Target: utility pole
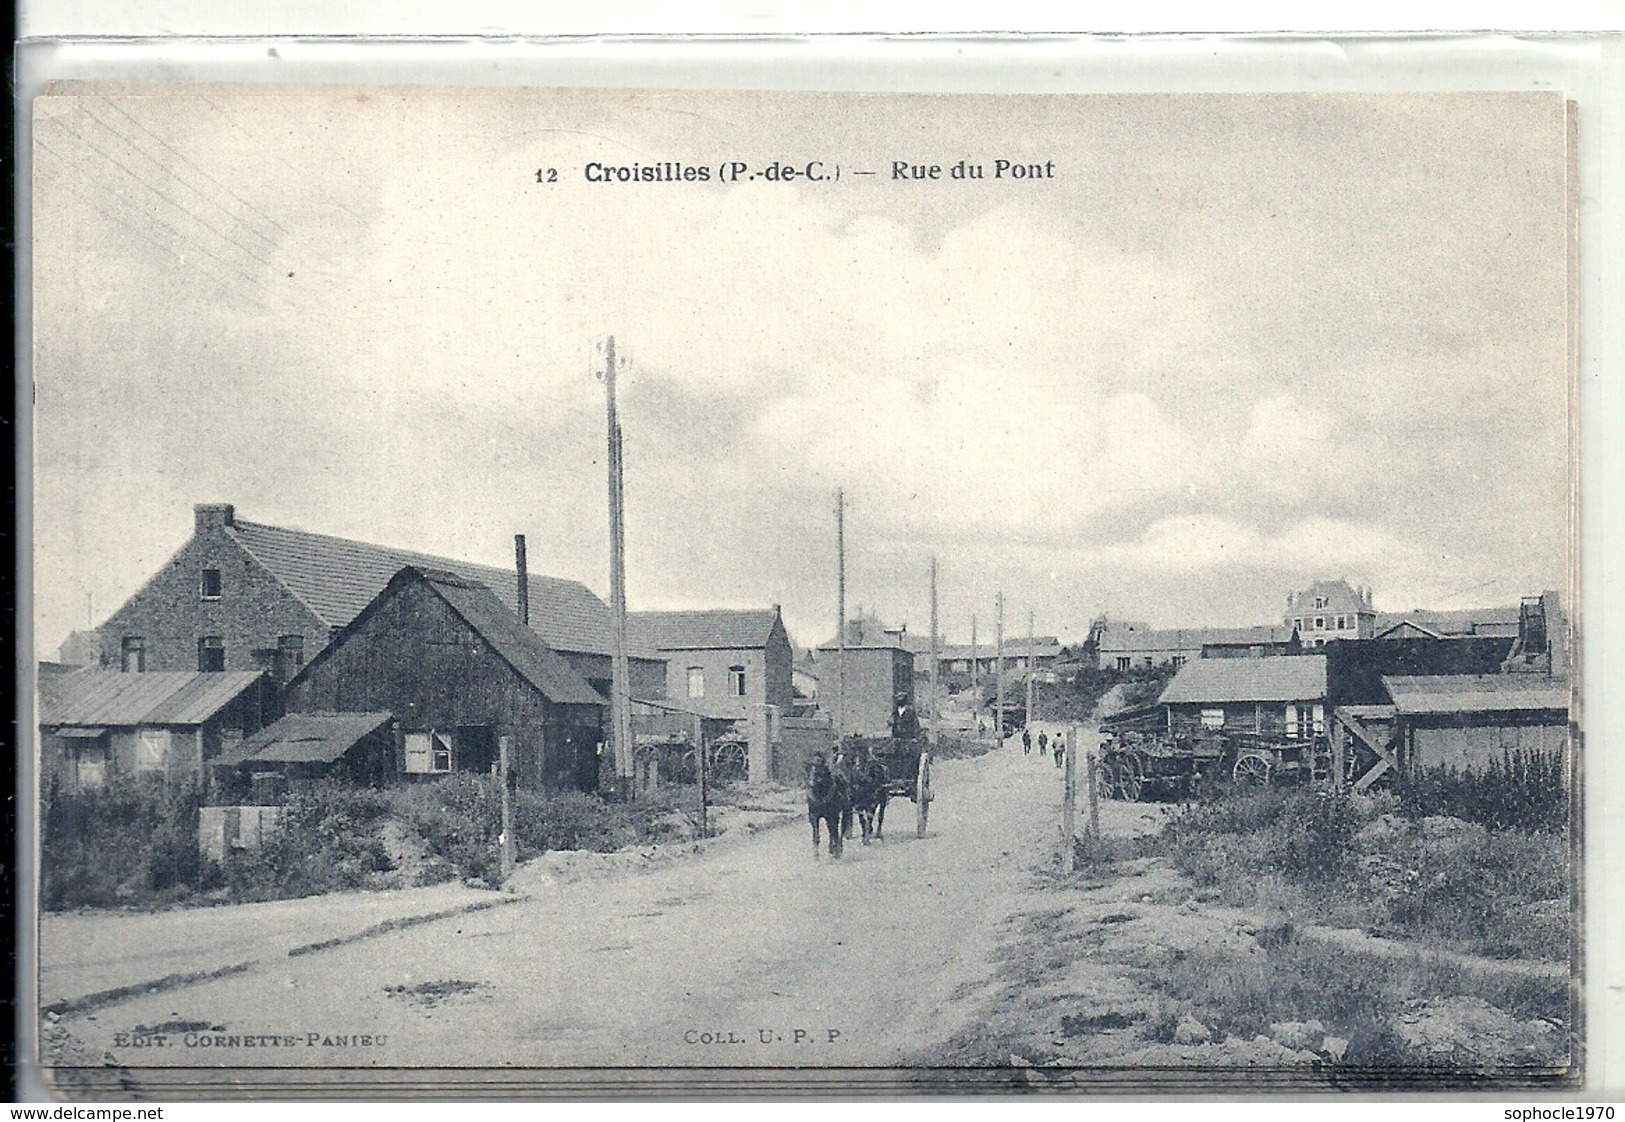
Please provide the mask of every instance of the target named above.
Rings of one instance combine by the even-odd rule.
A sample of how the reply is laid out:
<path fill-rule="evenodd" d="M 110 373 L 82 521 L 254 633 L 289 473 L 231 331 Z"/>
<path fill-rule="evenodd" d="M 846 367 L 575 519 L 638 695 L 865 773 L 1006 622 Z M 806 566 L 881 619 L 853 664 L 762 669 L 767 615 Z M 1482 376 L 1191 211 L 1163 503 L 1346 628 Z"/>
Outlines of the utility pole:
<path fill-rule="evenodd" d="M 837 746 L 843 740 L 845 732 L 846 708 L 846 596 L 844 530 L 844 490 L 838 489 L 836 494 L 837 566 L 837 585 L 838 609 L 835 731 Z"/>
<path fill-rule="evenodd" d="M 507 735 L 498 737 L 501 826 L 500 858 L 501 862 L 501 883 L 505 888 L 509 885 L 514 872 L 516 861 L 516 839 L 514 833 L 512 775 L 512 738 Z"/>
<path fill-rule="evenodd" d="M 929 684 L 931 715 L 931 728 L 929 742 L 933 751 L 938 747 L 940 718 L 939 683 L 939 650 L 937 584 L 937 558 L 933 555 L 931 559 L 930 604 L 930 645 Z"/>
<path fill-rule="evenodd" d="M 1026 672 L 1026 723 L 1030 725 L 1034 719 L 1035 660 L 1034 621 L 1033 611 L 1029 610 L 1027 645 Z"/>
<path fill-rule="evenodd" d="M 607 407 L 608 489 L 611 548 L 611 574 L 610 585 L 613 640 L 611 694 L 611 741 L 621 798 L 635 798 L 635 763 L 631 724 L 625 586 L 622 438 L 618 419 L 615 390 L 617 367 L 614 339 L 611 335 L 605 345 L 605 378 Z"/>
<path fill-rule="evenodd" d="M 1077 789 L 1076 778 L 1076 762 L 1078 743 L 1077 727 L 1073 725 L 1067 729 L 1065 743 L 1062 816 L 1063 872 L 1070 874 L 1075 871 L 1076 853 L 1076 831 L 1075 806 Z"/>
<path fill-rule="evenodd" d="M 980 721 L 981 717 L 981 705 L 979 693 L 979 675 L 978 670 L 979 650 L 977 636 L 977 620 L 974 612 L 971 616 L 971 694 L 973 715 L 978 722 L 977 739 L 981 739 Z"/>
<path fill-rule="evenodd" d="M 996 695 L 995 706 L 995 743 L 1002 744 L 1004 740 L 1003 724 L 1004 704 L 1004 634 L 1003 630 L 1004 600 L 1002 590 L 996 592 L 995 649 Z"/>

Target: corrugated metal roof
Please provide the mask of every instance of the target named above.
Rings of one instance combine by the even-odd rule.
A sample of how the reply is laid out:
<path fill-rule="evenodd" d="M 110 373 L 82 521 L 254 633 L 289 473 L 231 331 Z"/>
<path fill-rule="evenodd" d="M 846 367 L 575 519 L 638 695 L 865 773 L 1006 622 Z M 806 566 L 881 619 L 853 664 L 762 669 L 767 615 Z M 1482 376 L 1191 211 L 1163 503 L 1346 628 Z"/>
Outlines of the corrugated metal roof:
<path fill-rule="evenodd" d="M 1184 664 L 1158 700 L 1162 703 L 1287 702 L 1321 699 L 1326 696 L 1326 657 L 1322 655 L 1288 655 L 1258 658 L 1200 659 Z"/>
<path fill-rule="evenodd" d="M 403 567 L 416 567 L 447 571 L 488 587 L 511 612 L 518 613 L 518 579 L 515 571 L 329 536 L 236 520 L 228 530 L 271 572 L 331 627 L 347 626 Z M 608 655 L 614 647 L 609 607 L 580 582 L 529 573 L 528 580 L 531 628 L 554 650 Z"/>
<path fill-rule="evenodd" d="M 514 613 L 502 605 L 493 592 L 482 584 L 448 572 L 413 568 L 404 571 L 401 577 L 421 579 L 523 677 L 551 701 L 558 704 L 605 705 L 605 699 L 591 687 L 575 668 L 522 624 Z"/>
<path fill-rule="evenodd" d="M 1520 608 L 1516 605 L 1499 607 L 1435 611 L 1422 609 L 1406 612 L 1383 612 L 1377 614 L 1376 633 L 1382 633 L 1408 621 L 1422 629 L 1442 636 L 1475 634 L 1495 636 L 1516 635 L 1520 619 Z"/>
<path fill-rule="evenodd" d="M 1400 715 L 1432 715 L 1543 710 L 1567 712 L 1570 704 L 1570 683 L 1565 679 L 1535 674 L 1499 674 L 1490 675 L 1384 676 L 1382 680 Z"/>
<path fill-rule="evenodd" d="M 41 725 L 108 726 L 173 725 L 201 725 L 263 678 L 259 672 L 198 673 L 194 672 L 125 673 L 94 670 L 87 670 L 42 682 Z"/>
<path fill-rule="evenodd" d="M 358 713 L 308 713 L 290 714 L 224 752 L 210 763 L 222 765 L 262 762 L 296 763 L 303 762 L 331 762 L 340 758 L 359 741 L 393 719 L 388 712 L 362 712 Z"/>
<path fill-rule="evenodd" d="M 710 649 L 765 649 L 778 614 L 774 609 L 751 609 L 741 610 L 715 609 L 711 610 L 633 612 L 628 615 L 629 636 L 635 637 L 640 644 L 658 651 Z"/>

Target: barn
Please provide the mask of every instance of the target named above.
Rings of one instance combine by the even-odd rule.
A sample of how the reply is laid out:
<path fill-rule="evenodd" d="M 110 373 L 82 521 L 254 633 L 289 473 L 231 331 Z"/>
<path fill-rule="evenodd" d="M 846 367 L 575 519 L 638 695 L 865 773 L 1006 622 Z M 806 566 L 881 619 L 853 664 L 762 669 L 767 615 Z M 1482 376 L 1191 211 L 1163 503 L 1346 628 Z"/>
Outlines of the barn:
<path fill-rule="evenodd" d="M 1395 739 L 1403 766 L 1413 769 L 1441 768 L 1462 772 L 1480 771 L 1512 751 L 1561 756 L 1570 745 L 1569 711 L 1570 685 L 1566 679 L 1539 674 L 1512 673 L 1483 675 L 1385 676 L 1382 681 L 1394 703 Z"/>
<path fill-rule="evenodd" d="M 606 701 L 573 666 L 532 631 L 483 584 L 448 571 L 410 566 L 401 569 L 377 596 L 288 684 L 287 709 L 291 714 L 388 713 L 397 727 L 393 776 L 408 782 L 456 772 L 490 772 L 497 764 L 500 738 L 509 737 L 517 782 L 528 787 L 596 789 Z"/>

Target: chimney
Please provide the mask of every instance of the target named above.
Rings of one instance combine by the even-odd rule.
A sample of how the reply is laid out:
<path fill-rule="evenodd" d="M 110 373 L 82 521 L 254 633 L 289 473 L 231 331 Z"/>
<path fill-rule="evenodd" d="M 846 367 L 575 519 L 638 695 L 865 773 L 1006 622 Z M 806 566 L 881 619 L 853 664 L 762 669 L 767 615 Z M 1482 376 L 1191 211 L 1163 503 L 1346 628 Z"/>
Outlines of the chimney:
<path fill-rule="evenodd" d="M 525 534 L 515 534 L 514 541 L 517 581 L 517 608 L 520 622 L 528 627 L 530 622 L 529 603 L 528 571 Z"/>
<path fill-rule="evenodd" d="M 230 504 L 194 504 L 195 532 L 202 533 L 206 531 L 223 529 L 234 525 L 234 506 Z"/>

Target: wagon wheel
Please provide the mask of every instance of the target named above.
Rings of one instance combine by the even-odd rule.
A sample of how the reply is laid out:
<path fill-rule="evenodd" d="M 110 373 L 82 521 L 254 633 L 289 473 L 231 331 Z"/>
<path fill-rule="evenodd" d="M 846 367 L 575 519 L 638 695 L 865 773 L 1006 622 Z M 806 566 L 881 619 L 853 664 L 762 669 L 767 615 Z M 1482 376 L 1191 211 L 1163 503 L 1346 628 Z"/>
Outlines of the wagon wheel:
<path fill-rule="evenodd" d="M 1117 784 L 1119 796 L 1123 801 L 1137 802 L 1141 799 L 1143 785 L 1142 768 L 1138 757 L 1130 755 L 1118 763 L 1118 780 Z"/>
<path fill-rule="evenodd" d="M 1270 782 L 1272 766 L 1270 760 L 1263 755 L 1254 753 L 1243 755 L 1237 759 L 1233 772 L 1233 777 L 1237 786 L 1248 788 L 1266 788 Z"/>
<path fill-rule="evenodd" d="M 915 788 L 916 824 L 916 837 L 921 838 L 926 836 L 930 803 L 932 796 L 929 754 L 922 752 L 920 756 Z"/>

